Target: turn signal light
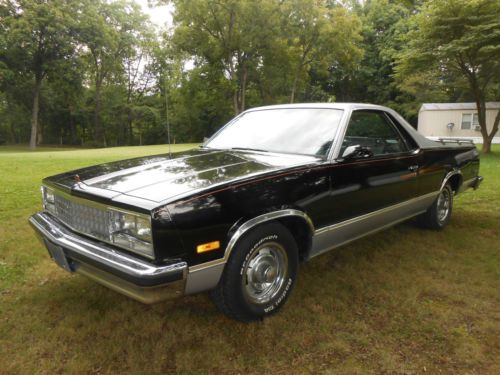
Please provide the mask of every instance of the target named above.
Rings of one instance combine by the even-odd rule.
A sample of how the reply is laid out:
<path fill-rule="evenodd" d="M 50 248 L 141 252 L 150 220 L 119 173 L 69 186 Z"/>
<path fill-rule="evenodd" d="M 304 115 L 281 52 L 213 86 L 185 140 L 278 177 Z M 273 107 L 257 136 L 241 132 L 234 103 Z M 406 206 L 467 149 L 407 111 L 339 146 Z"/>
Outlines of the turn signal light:
<path fill-rule="evenodd" d="M 198 245 L 197 248 L 197 253 L 202 253 L 218 249 L 220 248 L 220 241 L 215 241 L 207 243 Z"/>

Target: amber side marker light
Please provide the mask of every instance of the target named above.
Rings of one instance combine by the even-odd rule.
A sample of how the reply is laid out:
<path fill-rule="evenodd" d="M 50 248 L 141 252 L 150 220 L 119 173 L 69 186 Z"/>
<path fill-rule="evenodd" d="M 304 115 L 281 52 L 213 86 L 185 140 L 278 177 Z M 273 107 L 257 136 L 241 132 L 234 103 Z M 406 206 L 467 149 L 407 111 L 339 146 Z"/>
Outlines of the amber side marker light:
<path fill-rule="evenodd" d="M 213 241 L 213 242 L 202 244 L 197 246 L 197 253 L 202 253 L 218 249 L 220 248 L 220 241 Z"/>

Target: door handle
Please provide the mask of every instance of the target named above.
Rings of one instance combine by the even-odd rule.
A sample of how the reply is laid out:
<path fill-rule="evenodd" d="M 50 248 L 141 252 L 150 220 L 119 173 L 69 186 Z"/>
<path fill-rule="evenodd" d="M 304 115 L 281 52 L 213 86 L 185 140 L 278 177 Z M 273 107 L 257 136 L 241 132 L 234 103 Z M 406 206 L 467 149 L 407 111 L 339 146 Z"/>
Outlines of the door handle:
<path fill-rule="evenodd" d="M 408 170 L 413 171 L 411 172 L 415 172 L 418 171 L 419 167 L 418 165 L 412 165 L 408 167 Z"/>

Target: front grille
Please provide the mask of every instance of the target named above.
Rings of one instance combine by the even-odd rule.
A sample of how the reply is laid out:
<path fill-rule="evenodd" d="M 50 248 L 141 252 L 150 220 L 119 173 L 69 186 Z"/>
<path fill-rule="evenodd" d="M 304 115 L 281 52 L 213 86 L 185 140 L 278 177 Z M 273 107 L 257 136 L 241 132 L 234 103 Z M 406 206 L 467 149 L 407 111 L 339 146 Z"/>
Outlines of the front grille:
<path fill-rule="evenodd" d="M 55 212 L 56 217 L 65 224 L 77 232 L 90 235 L 96 238 L 108 241 L 109 239 L 109 213 L 104 209 L 90 206 L 71 201 L 59 195 L 54 194 Z"/>

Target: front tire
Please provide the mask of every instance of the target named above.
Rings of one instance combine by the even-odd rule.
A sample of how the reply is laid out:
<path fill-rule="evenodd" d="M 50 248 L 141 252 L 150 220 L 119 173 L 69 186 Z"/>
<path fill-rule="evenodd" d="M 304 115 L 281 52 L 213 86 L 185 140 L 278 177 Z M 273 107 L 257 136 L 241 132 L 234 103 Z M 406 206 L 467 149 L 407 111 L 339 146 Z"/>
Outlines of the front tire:
<path fill-rule="evenodd" d="M 225 314 L 231 318 L 246 322 L 260 319 L 276 312 L 283 306 L 295 284 L 298 267 L 298 249 L 294 239 L 286 227 L 278 223 L 262 224 L 248 233 L 236 244 L 225 268 L 222 277 L 217 286 L 212 292 L 212 298 L 217 307 Z"/>
<path fill-rule="evenodd" d="M 450 184 L 446 184 L 439 194 L 435 201 L 427 211 L 417 217 L 417 223 L 422 227 L 435 230 L 441 230 L 448 224 L 451 218 L 453 203 L 453 191 Z"/>

